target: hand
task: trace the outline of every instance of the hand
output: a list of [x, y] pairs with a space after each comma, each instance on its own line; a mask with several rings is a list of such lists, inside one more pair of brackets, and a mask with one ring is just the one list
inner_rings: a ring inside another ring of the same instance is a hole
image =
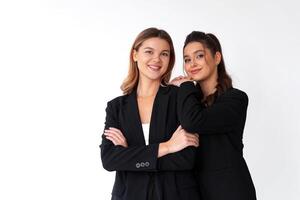
[[104, 132], [105, 137], [106, 135], [106, 139], [110, 140], [114, 145], [120, 145], [124, 147], [128, 147], [128, 145], [126, 139], [123, 134], [120, 130], [112, 127], [108, 128], [110, 129], [105, 129]]
[[184, 82], [189, 81], [191, 81], [191, 78], [186, 76], [179, 76], [170, 81], [170, 84], [178, 87]]
[[177, 152], [189, 146], [199, 147], [199, 135], [186, 132], [180, 125], [175, 132], [173, 134], [170, 140], [166, 142], [166, 143], [169, 153], [172, 153]]

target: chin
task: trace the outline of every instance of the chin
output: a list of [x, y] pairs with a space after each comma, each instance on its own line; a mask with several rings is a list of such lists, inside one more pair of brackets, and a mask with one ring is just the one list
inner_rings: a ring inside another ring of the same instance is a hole
[[191, 79], [194, 81], [201, 81], [202, 79], [202, 77], [200, 76], [194, 75], [190, 75]]
[[152, 81], [160, 80], [162, 76], [160, 75], [151, 75], [147, 76], [149, 79], [154, 80]]

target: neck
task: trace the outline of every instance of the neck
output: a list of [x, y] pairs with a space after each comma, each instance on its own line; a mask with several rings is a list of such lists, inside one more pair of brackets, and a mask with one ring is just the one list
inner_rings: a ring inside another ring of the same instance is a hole
[[137, 96], [140, 97], [144, 97], [155, 96], [160, 86], [160, 81], [155, 81], [147, 79], [140, 78], [139, 83], [138, 81], [137, 92]]
[[217, 81], [217, 76], [211, 76], [209, 79], [202, 81], [199, 83], [203, 94], [204, 95], [204, 99], [211, 94], [212, 94], [216, 91]]

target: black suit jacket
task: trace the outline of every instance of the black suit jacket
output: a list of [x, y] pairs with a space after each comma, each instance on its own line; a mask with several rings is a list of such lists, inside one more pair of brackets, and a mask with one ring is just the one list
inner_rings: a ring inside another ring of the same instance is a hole
[[169, 140], [179, 125], [177, 114], [177, 94], [178, 88], [172, 86], [160, 87], [154, 101], [150, 124], [149, 141], [149, 145], [145, 145], [144, 137], [139, 114], [136, 96], [136, 89], [131, 94], [118, 97], [107, 103], [105, 128], [114, 127], [120, 129], [127, 139], [128, 147], [116, 146], [102, 135], [101, 153], [102, 163], [104, 168], [109, 171], [116, 171], [115, 181], [112, 193], [112, 199], [133, 200], [146, 200], [151, 192], [154, 190], [153, 199], [175, 200], [184, 199], [199, 199], [199, 195], [197, 189], [197, 182], [192, 170], [194, 168], [196, 152], [196, 148], [192, 147], [186, 148], [182, 151], [157, 158], [159, 143]]
[[234, 88], [229, 89], [224, 93], [217, 97], [213, 104], [207, 107], [199, 101], [204, 97], [198, 84], [195, 86], [191, 81], [181, 84], [178, 94], [178, 112], [179, 120], [183, 128], [190, 132], [197, 132], [200, 136], [200, 144], [198, 149], [197, 164], [197, 178], [199, 182], [201, 194], [204, 200], [256, 200], [255, 189], [249, 171], [243, 156], [243, 145], [242, 140], [248, 103], [248, 97], [244, 92]]

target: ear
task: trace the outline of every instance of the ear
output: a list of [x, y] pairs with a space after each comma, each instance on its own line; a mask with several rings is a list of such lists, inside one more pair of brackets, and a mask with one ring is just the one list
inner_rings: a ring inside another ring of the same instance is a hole
[[133, 55], [132, 55], [134, 62], [137, 62], [137, 51], [135, 50], [133, 50]]
[[221, 61], [222, 57], [222, 55], [221, 54], [218, 50], [215, 55], [215, 59], [214, 57], [215, 61], [215, 64], [218, 66]]

